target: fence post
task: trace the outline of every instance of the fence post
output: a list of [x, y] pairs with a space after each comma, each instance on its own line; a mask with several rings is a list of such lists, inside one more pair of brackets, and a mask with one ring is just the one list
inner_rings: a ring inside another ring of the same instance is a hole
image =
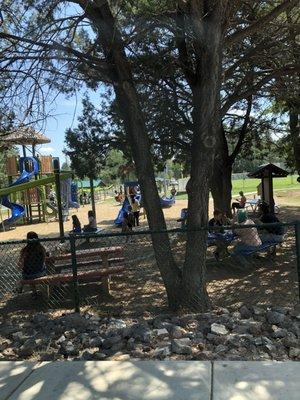
[[74, 300], [75, 312], [80, 312], [80, 300], [78, 284], [77, 269], [76, 247], [76, 240], [73, 234], [69, 236], [70, 240], [71, 256], [72, 261], [73, 281], [73, 290]]
[[295, 224], [295, 232], [296, 248], [297, 268], [298, 278], [298, 282], [299, 298], [300, 300], [300, 220], [297, 220]]

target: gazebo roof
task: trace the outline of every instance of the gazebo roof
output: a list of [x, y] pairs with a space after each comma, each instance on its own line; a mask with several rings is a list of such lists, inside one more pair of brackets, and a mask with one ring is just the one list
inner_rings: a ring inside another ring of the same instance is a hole
[[271, 163], [267, 164], [265, 164], [260, 166], [254, 171], [248, 174], [248, 177], [253, 178], [261, 178], [267, 173], [271, 172], [271, 176], [275, 178], [278, 177], [284, 177], [288, 176], [288, 172], [277, 166]]
[[40, 133], [36, 131], [31, 127], [21, 127], [10, 133], [2, 137], [0, 137], [0, 143], [4, 144], [19, 145], [32, 145], [49, 143], [52, 141], [51, 140], [41, 133]]

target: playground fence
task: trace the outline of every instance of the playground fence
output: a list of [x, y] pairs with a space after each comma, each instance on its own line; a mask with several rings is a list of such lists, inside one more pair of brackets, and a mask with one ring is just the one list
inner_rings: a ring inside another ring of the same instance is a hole
[[[28, 241], [16, 241], [0, 242], [0, 313], [8, 308], [17, 311], [21, 309], [74, 309], [78, 311], [84, 307], [94, 307], [103, 308], [103, 293], [99, 290], [101, 286], [97, 281], [85, 283], [79, 281], [78, 274], [82, 269], [82, 259], [77, 256], [83, 249], [110, 248], [122, 246], [124, 250], [124, 271], [112, 276], [112, 297], [106, 298], [105, 303], [122, 300], [122, 290], [130, 290], [130, 284], [138, 285], [142, 288], [148, 281], [159, 285], [163, 284], [157, 266], [152, 241], [154, 235], [161, 236], [167, 234], [175, 260], [179, 266], [183, 265], [185, 254], [185, 245], [188, 231], [184, 229], [171, 229], [166, 231], [137, 230], [130, 234], [118, 233], [105, 233], [53, 238], [43, 238], [39, 240], [49, 256], [56, 256], [70, 254], [69, 263], [66, 268], [70, 277], [69, 281], [60, 283], [50, 286], [50, 293], [47, 293], [47, 280], [40, 286], [38, 299], [31, 300], [31, 289], [26, 286], [22, 294], [19, 293], [19, 284], [22, 274], [19, 265], [20, 253]], [[283, 278], [282, 285], [287, 285], [286, 290], [293, 293], [294, 298], [300, 297], [300, 220], [289, 223], [279, 223], [271, 225], [278, 226], [283, 226], [289, 233], [280, 250], [286, 257], [284, 262], [279, 258], [276, 265], [277, 269], [288, 262], [292, 266], [288, 267], [292, 272], [288, 278]], [[55, 265], [48, 265], [47, 277], [61, 272]], [[207, 270], [213, 260], [212, 251], [208, 249], [207, 264]], [[135, 302], [135, 293], [133, 288], [129, 301]], [[221, 291], [212, 294], [220, 297], [228, 294]], [[249, 229], [250, 226], [236, 226], [235, 229]], [[208, 231], [209, 227], [204, 227], [196, 231]], [[223, 260], [219, 263], [221, 272]], [[254, 225], [260, 229], [263, 225]], [[275, 289], [266, 287], [266, 291]], [[160, 246], [165, 246], [163, 239]], [[226, 279], [225, 274], [222, 279]]]

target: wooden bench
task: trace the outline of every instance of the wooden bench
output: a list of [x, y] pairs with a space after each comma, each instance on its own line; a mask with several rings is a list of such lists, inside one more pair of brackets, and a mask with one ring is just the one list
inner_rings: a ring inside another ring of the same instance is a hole
[[[106, 247], [98, 249], [82, 250], [76, 252], [77, 278], [78, 282], [92, 282], [101, 281], [103, 292], [109, 295], [110, 287], [110, 277], [113, 275], [117, 275], [125, 270], [124, 260], [125, 260], [123, 255], [124, 249], [122, 246], [116, 246], [112, 247]], [[41, 277], [29, 280], [21, 280], [21, 285], [47, 285], [47, 297], [49, 297], [49, 286], [73, 282], [72, 259], [71, 253], [61, 254], [62, 255], [48, 257], [46, 260], [47, 269], [53, 273]], [[67, 270], [67, 272], [60, 272], [63, 270]]]

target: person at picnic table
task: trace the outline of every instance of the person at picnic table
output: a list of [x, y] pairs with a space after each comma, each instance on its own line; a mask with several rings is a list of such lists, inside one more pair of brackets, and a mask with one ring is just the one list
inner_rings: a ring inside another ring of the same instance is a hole
[[[267, 242], [271, 242], [282, 243], [283, 239], [284, 232], [284, 228], [281, 226], [265, 226], [267, 227], [262, 227], [260, 231], [260, 237], [263, 243]], [[261, 214], [260, 221], [265, 224], [274, 223], [280, 223], [279, 219], [275, 216], [275, 214], [270, 212], [270, 209], [268, 204], [264, 202], [262, 203], [261, 203], [259, 207]]]
[[76, 215], [72, 215], [72, 229], [73, 227], [72, 232], [75, 233], [81, 233], [82, 230], [80, 221], [79, 220], [77, 216]]
[[[213, 215], [213, 219], [212, 217], [209, 221], [209, 228], [210, 228], [214, 227], [218, 229], [209, 229], [209, 232], [213, 235], [217, 233], [222, 234], [224, 233], [224, 226], [229, 225], [230, 222], [222, 211], [215, 209]], [[228, 242], [225, 241], [227, 240], [222, 240], [220, 236], [219, 238], [218, 238], [214, 241], [215, 247], [216, 245], [216, 250], [214, 253], [214, 255], [217, 261], [219, 261], [221, 256], [225, 254], [227, 252]]]
[[[262, 245], [262, 242], [258, 234], [256, 227], [250, 227], [243, 229], [235, 229], [234, 231], [239, 240], [239, 241], [235, 246], [233, 250], [233, 256], [236, 257], [238, 261], [242, 262], [244, 264], [248, 264], [244, 256], [244, 253], [250, 251], [255, 251], [258, 247]], [[246, 210], [239, 210], [237, 214], [237, 224], [243, 226], [252, 225], [256, 224], [248, 217]]]
[[232, 209], [235, 215], [237, 209], [244, 209], [246, 204], [247, 199], [246, 198], [242, 190], [239, 192], [240, 198], [237, 198], [235, 203], [234, 201], [232, 204]]
[[[45, 263], [46, 257], [46, 251], [44, 247], [40, 243], [38, 240], [38, 233], [31, 231], [27, 233], [27, 240], [30, 240], [27, 244], [21, 251], [19, 261], [19, 266], [22, 271], [22, 276], [23, 280], [29, 280], [37, 278], [46, 275], [47, 271]], [[37, 293], [35, 285], [31, 285], [32, 289], [32, 294], [33, 298], [37, 299]], [[22, 288], [19, 290], [22, 291]]]
[[92, 210], [89, 210], [88, 213], [88, 221], [89, 221], [88, 225], [84, 225], [83, 231], [86, 232], [93, 232], [97, 231], [97, 224], [94, 213]]
[[136, 200], [135, 196], [131, 196], [131, 205], [133, 216], [133, 226], [139, 226], [140, 207], [140, 203]]

